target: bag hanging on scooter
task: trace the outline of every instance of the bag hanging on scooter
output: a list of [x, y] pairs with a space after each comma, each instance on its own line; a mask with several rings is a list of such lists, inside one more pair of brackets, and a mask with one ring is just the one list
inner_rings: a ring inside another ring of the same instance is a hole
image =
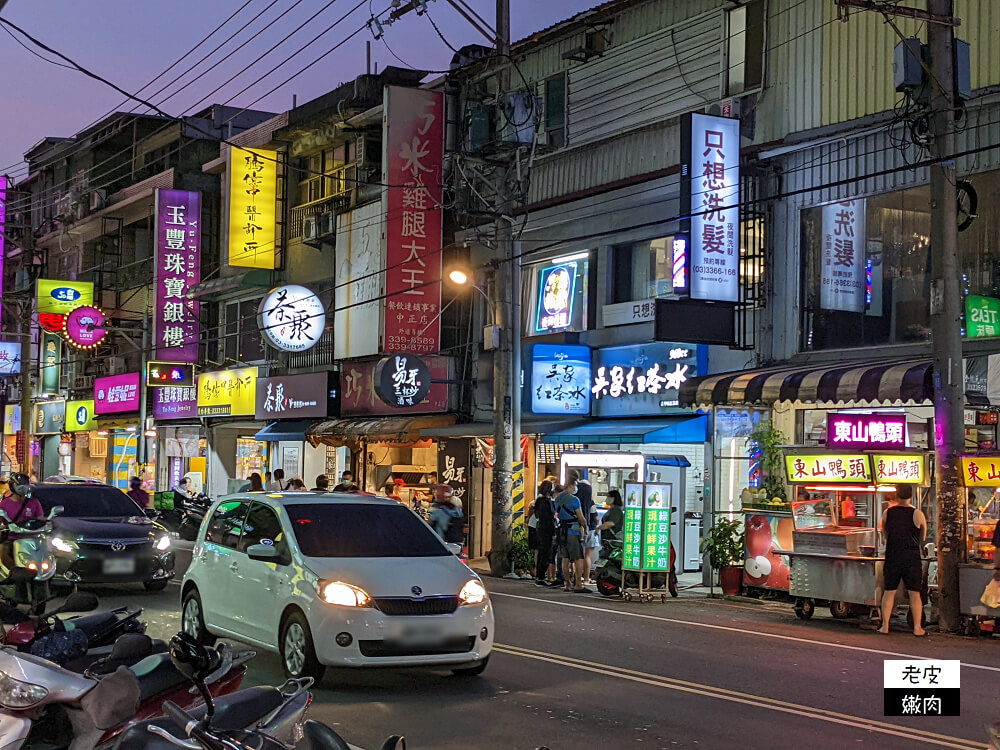
[[102, 678], [94, 689], [88, 692], [79, 702], [94, 726], [101, 730], [108, 730], [134, 717], [139, 708], [141, 691], [137, 675], [126, 667], [120, 666], [115, 672]]

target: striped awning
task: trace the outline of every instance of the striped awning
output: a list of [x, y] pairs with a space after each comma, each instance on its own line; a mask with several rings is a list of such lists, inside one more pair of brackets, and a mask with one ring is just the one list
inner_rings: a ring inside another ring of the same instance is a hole
[[451, 415], [428, 415], [426, 416], [402, 416], [362, 418], [346, 418], [332, 419], [316, 423], [305, 430], [305, 438], [315, 446], [322, 444], [333, 446], [353, 445], [362, 441], [397, 443], [411, 443], [421, 440], [421, 430], [453, 424], [456, 418]]
[[933, 399], [932, 362], [928, 359], [873, 362], [830, 363], [757, 369], [717, 374], [690, 379], [680, 388], [679, 401], [682, 406], [768, 405], [778, 402], [831, 403], [859, 402], [866, 405], [913, 404], [927, 403]]

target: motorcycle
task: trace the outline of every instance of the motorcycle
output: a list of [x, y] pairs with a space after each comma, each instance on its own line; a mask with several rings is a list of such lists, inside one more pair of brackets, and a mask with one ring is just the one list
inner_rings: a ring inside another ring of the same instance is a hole
[[[624, 541], [617, 539], [603, 540], [597, 564], [596, 586], [598, 591], [605, 596], [621, 595], [623, 587], [623, 569], [622, 564]], [[676, 554], [672, 544], [669, 558], [670, 570], [668, 574], [658, 573], [650, 573], [649, 586], [654, 589], [666, 586], [672, 597], [678, 597], [676, 568]], [[624, 573], [624, 588], [638, 588], [639, 580], [639, 572], [630, 570]]]
[[[141, 722], [162, 715], [167, 700], [189, 709], [201, 699], [199, 691], [189, 688], [186, 675], [175, 667], [167, 653], [153, 653], [128, 666], [121, 665], [111, 674], [100, 676], [100, 668], [78, 674], [37, 656], [4, 649], [0, 651], [0, 747], [11, 750], [51, 747], [68, 747], [72, 750], [88, 750], [111, 747], [130, 722]], [[236, 651], [224, 644], [218, 648], [218, 658], [212, 662], [213, 669], [202, 677], [203, 689], [215, 697], [237, 692], [246, 672], [246, 662], [256, 654], [252, 651]]]
[[193, 541], [197, 538], [197, 534], [202, 522], [207, 514], [212, 502], [210, 496], [200, 492], [195, 498], [186, 500], [180, 511], [180, 517], [177, 532], [181, 539], [188, 541]]
[[[49, 597], [49, 582], [56, 573], [56, 559], [49, 547], [47, 536], [52, 530], [51, 520], [63, 511], [63, 506], [54, 506], [46, 517], [27, 520], [23, 524], [14, 522], [0, 509], [0, 520], [6, 525], [0, 532], [0, 544], [10, 545], [12, 566], [8, 567], [0, 560], [0, 586], [8, 586], [13, 583], [12, 597], [5, 597], [17, 603], [28, 605], [34, 615]], [[19, 568], [33, 573], [30, 577], [14, 580], [11, 574]]]

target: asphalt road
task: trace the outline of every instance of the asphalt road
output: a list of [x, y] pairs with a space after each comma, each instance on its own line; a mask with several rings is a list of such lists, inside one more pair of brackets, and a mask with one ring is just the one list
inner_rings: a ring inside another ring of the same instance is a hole
[[[881, 637], [853, 620], [834, 620], [819, 613], [807, 624], [796, 619], [789, 605], [737, 603], [691, 598], [644, 604], [619, 602], [540, 589], [526, 582], [488, 581], [496, 611], [498, 645], [484, 676], [458, 679], [447, 672], [330, 670], [317, 693], [309, 716], [331, 724], [356, 746], [376, 750], [389, 733], [404, 734], [410, 748], [509, 750], [545, 745], [553, 750], [591, 750], [598, 748], [731, 748], [773, 750], [812, 748], [984, 748], [986, 726], [1000, 719], [1000, 641], [935, 634], [916, 640], [900, 621], [897, 633]], [[883, 659], [912, 657], [962, 659], [962, 717], [904, 718], [883, 717]], [[131, 604], [144, 607], [150, 635], [167, 638], [179, 628], [177, 585], [157, 595], [126, 587], [96, 590], [105, 605]], [[278, 684], [282, 680], [280, 664], [272, 654], [260, 654], [252, 664], [247, 680], [254, 684]]]

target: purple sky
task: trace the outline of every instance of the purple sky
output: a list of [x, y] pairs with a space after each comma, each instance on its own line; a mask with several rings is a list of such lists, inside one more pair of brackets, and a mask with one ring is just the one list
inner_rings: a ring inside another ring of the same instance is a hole
[[[9, 0], [2, 15], [55, 49], [134, 94], [241, 6], [245, 0], [172, 0], [166, 3], [107, 0], [95, 3], [76, 0]], [[235, 73], [240, 75], [198, 107], [233, 98], [232, 105], [246, 106], [360, 27], [371, 17], [366, 3], [310, 47], [242, 94], [238, 92], [357, 5], [358, 0], [338, 0], [273, 52], [259, 59], [270, 47], [325, 5], [328, 0], [304, 0], [274, 25], [269, 23], [293, 2], [279, 0], [267, 11], [270, 0], [252, 0], [251, 4], [180, 65], [143, 92], [146, 98], [254, 17], [253, 23], [206, 61], [152, 100], [170, 114], [182, 114]], [[17, 179], [25, 174], [21, 159], [25, 151], [44, 136], [70, 136], [121, 105], [123, 97], [111, 89], [75, 71], [51, 65], [30, 54], [0, 30], [0, 70], [4, 71], [3, 119], [0, 123], [0, 173], [7, 171]], [[253, 106], [278, 112], [290, 108], [293, 93], [301, 104], [364, 72], [366, 43], [373, 37], [366, 29], [316, 65]], [[427, 19], [411, 14], [386, 30], [386, 41], [407, 65], [435, 70], [446, 68], [453, 54], [437, 35]], [[511, 0], [512, 36], [515, 40], [597, 4], [600, 0]], [[445, 0], [429, 1], [429, 13], [453, 47], [486, 41]], [[372, 58], [379, 68], [400, 64], [381, 41], [372, 43]], [[491, 20], [496, 9], [493, 0], [467, 0], [485, 19]], [[211, 71], [191, 86], [164, 102], [164, 98], [213, 64]], [[373, 1], [376, 11], [388, 7], [388, 0]]]

